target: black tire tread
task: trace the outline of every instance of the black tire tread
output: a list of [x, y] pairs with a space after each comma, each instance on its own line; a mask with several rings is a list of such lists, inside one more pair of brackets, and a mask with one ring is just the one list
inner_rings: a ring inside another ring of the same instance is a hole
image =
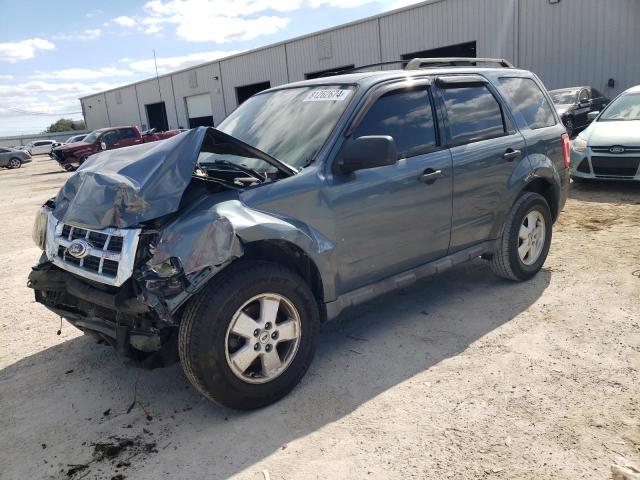
[[498, 247], [493, 254], [491, 261], [491, 267], [493, 272], [499, 277], [514, 281], [519, 281], [520, 279], [513, 270], [509, 257], [510, 251], [510, 247], [509, 243], [511, 230], [515, 221], [518, 220], [517, 213], [522, 204], [533, 201], [535, 199], [541, 199], [546, 202], [541, 195], [531, 192], [524, 192], [516, 201], [512, 206], [507, 217], [503, 230], [502, 235], [498, 242]]
[[[238, 260], [210, 280], [209, 284], [188, 302], [182, 316], [178, 337], [178, 347], [181, 364], [187, 378], [197, 390], [207, 398], [218, 405], [241, 409], [249, 409], [258, 408], [253, 404], [230, 404], [221, 400], [217, 392], [207, 386], [199, 375], [194, 363], [194, 357], [199, 348], [199, 342], [203, 337], [201, 329], [206, 325], [198, 319], [209, 309], [213, 309], [222, 301], [229, 298], [240, 288], [246, 287], [252, 278], [263, 276], [274, 278], [286, 278], [296, 283], [298, 287], [303, 289], [310, 298], [314, 298], [310, 289], [304, 280], [295, 272], [279, 264], [263, 261], [248, 261]], [[296, 384], [304, 374], [311, 362], [313, 354], [306, 359], [302, 369], [302, 373], [296, 380]], [[264, 398], [264, 406], [277, 400], [283, 396], [276, 393], [270, 398]], [[319, 319], [316, 313], [313, 320]], [[315, 301], [314, 308], [318, 308]]]

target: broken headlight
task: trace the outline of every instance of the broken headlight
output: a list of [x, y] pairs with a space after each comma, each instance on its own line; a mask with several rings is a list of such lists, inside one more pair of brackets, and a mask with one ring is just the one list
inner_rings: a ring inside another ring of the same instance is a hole
[[36, 215], [34, 224], [32, 232], [32, 237], [35, 244], [42, 250], [46, 250], [46, 237], [48, 224], [48, 220], [50, 209], [43, 206], [38, 211]]

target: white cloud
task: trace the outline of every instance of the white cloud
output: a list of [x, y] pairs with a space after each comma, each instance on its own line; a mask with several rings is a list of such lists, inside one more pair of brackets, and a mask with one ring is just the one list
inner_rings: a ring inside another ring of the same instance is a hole
[[12, 63], [22, 60], [32, 59], [36, 54], [36, 53], [42, 50], [51, 50], [55, 48], [55, 45], [49, 41], [39, 38], [34, 38], [15, 42], [10, 42], [0, 43], [0, 61], [6, 61]]
[[125, 16], [120, 16], [118, 17], [113, 19], [113, 23], [114, 22], [122, 26], [128, 27], [132, 27], [136, 25], [137, 23], [135, 19], [131, 17]]
[[273, 34], [289, 25], [290, 18], [276, 15], [262, 15], [258, 17], [247, 18], [264, 11], [283, 12], [295, 10], [301, 7], [303, 0], [165, 0], [152, 0], [145, 5], [148, 15], [140, 21], [153, 33], [159, 26], [169, 24], [176, 25], [176, 35], [185, 40], [193, 42], [211, 42], [222, 43], [241, 40], [249, 40], [264, 35]]
[[[158, 72], [161, 74], [166, 73], [209, 61], [234, 54], [240, 51], [207, 51], [180, 56], [168, 57], [159, 57], [156, 59], [158, 67]], [[148, 74], [149, 73], [155, 73], [155, 66], [153, 57], [148, 59], [140, 60], [122, 59], [121, 62], [128, 63], [129, 68], [136, 72]]]
[[317, 8], [325, 5], [329, 7], [340, 8], [350, 8], [363, 5], [369, 3], [373, 3], [375, 0], [309, 0], [309, 5], [313, 8]]
[[14, 78], [14, 76], [10, 74], [0, 74], [0, 80], [10, 80]]
[[82, 32], [78, 33], [60, 34], [53, 36], [54, 39], [59, 40], [70, 40], [74, 41], [83, 40], [93, 40], [98, 38], [102, 35], [102, 31], [99, 27], [95, 29], [87, 29]]
[[97, 9], [86, 13], [85, 17], [86, 16], [88, 18], [93, 18], [93, 17], [101, 15], [103, 12], [104, 14], [103, 10], [99, 9]]
[[88, 80], [97, 79], [105, 77], [113, 77], [128, 76], [134, 73], [129, 70], [120, 69], [113, 67], [103, 67], [101, 68], [92, 69], [86, 68], [71, 68], [48, 72], [36, 72], [30, 76], [31, 78], [42, 79], [82, 80]]

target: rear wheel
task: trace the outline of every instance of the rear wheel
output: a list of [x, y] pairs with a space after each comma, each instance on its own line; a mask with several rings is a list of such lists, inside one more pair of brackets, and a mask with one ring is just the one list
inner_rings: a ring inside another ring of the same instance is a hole
[[552, 236], [552, 220], [550, 210], [545, 198], [538, 194], [526, 191], [515, 203], [508, 215], [497, 250], [492, 257], [492, 270], [499, 276], [510, 280], [521, 281], [531, 278], [540, 270], [548, 254]]
[[12, 169], [16, 169], [21, 167], [22, 163], [20, 160], [20, 159], [14, 157], [10, 159], [8, 164], [7, 167], [7, 168]]
[[292, 271], [273, 263], [240, 261], [226, 268], [189, 302], [182, 318], [179, 335], [179, 352], [184, 371], [193, 385], [209, 399], [228, 407], [244, 410], [258, 408], [277, 401], [291, 391], [304, 375], [314, 355], [319, 323], [319, 314], [316, 299], [304, 280]]

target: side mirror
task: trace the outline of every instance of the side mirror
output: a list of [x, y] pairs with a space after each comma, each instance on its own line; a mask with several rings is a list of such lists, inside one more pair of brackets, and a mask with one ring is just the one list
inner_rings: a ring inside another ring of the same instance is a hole
[[107, 148], [107, 146], [105, 142], [104, 141], [100, 143], [101, 150], [106, 150]]
[[347, 174], [359, 170], [391, 165], [397, 163], [397, 152], [394, 139], [390, 136], [364, 136], [348, 141], [342, 152], [341, 159], [338, 161], [339, 173]]
[[601, 113], [598, 111], [591, 111], [593, 112], [588, 112], [587, 117], [589, 121], [592, 121], [596, 119], [596, 117]]

